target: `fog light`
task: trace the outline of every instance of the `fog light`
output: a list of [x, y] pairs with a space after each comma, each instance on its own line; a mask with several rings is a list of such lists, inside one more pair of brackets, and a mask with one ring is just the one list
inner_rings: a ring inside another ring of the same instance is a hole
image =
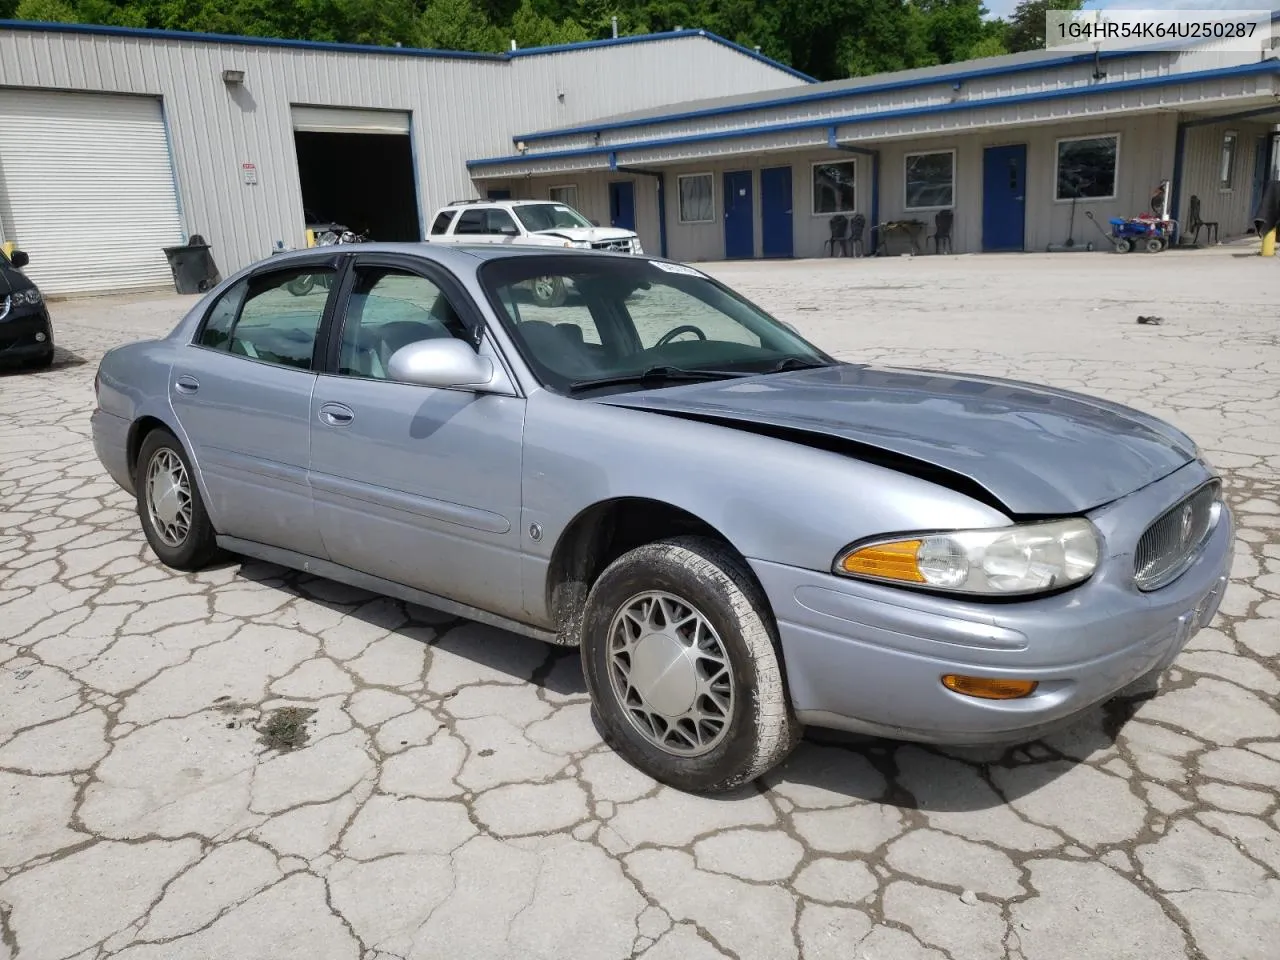
[[46, 334], [42, 332], [37, 332], [35, 335], [35, 340], [40, 343], [45, 342], [46, 338]]
[[941, 682], [946, 688], [963, 695], [984, 699], [1007, 700], [1023, 698], [1032, 694], [1038, 688], [1038, 681], [1030, 680], [974, 677], [949, 674], [941, 677]]

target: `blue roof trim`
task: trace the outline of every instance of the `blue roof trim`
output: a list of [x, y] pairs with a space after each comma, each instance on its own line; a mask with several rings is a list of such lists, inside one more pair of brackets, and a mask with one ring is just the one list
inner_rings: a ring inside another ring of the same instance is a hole
[[1255, 63], [1215, 69], [1124, 81], [972, 101], [933, 105], [854, 115], [749, 127], [733, 130], [546, 152], [534, 154], [520, 154], [467, 161], [468, 169], [545, 160], [625, 152], [696, 143], [712, 142], [812, 129], [846, 126], [890, 119], [957, 112], [1023, 103], [1082, 97], [1120, 91], [1173, 85], [1220, 77], [1255, 74], [1280, 73], [1280, 60], [1267, 60]]
[[380, 46], [376, 45], [315, 41], [101, 25], [0, 19], [0, 29], [126, 37], [269, 47], [426, 58], [487, 61], [498, 63], [520, 57], [539, 56], [592, 48], [651, 42], [686, 37], [701, 37], [723, 45], [751, 58], [810, 83], [816, 80], [792, 68], [709, 32], [695, 29], [623, 37], [494, 53]]
[[617, 46], [675, 38], [700, 37], [722, 45], [752, 59], [765, 64], [811, 84], [819, 83], [817, 79], [782, 63], [711, 32], [700, 29], [684, 29], [664, 33], [627, 36], [559, 45], [514, 50], [501, 55], [510, 58], [534, 55], [539, 55], [599, 47]]
[[[1014, 75], [1049, 68], [1094, 63], [1093, 54], [1072, 54], [1060, 57], [1004, 67], [981, 67], [928, 77], [884, 82], [850, 89], [831, 90], [764, 99], [745, 103], [624, 120], [567, 127], [516, 135], [511, 141], [529, 143], [616, 130], [659, 125], [716, 116], [722, 116], [780, 107], [945, 84], [996, 76]], [[1104, 61], [1171, 52], [1167, 49], [1131, 49], [1101, 53], [1099, 59]], [[1280, 13], [1276, 13], [1271, 22], [1280, 22]]]

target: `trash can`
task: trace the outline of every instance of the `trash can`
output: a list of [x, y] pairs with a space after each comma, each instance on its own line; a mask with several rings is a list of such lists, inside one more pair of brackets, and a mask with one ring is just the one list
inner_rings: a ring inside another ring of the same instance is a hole
[[210, 252], [211, 248], [200, 235], [192, 235], [185, 245], [163, 248], [173, 275], [176, 291], [180, 294], [193, 294], [205, 292], [220, 282], [221, 278]]

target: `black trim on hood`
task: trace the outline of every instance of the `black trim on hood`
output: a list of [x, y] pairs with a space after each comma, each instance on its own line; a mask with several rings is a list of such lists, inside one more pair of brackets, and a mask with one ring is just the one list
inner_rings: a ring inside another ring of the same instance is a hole
[[895, 453], [870, 445], [817, 431], [765, 424], [731, 418], [679, 411], [661, 410], [639, 405], [634, 406], [619, 402], [614, 398], [611, 405], [653, 414], [714, 425], [792, 443], [844, 456], [911, 476], [940, 486], [998, 510], [1016, 522], [1046, 519], [1045, 515], [1015, 513], [989, 490], [968, 477], [909, 456]]

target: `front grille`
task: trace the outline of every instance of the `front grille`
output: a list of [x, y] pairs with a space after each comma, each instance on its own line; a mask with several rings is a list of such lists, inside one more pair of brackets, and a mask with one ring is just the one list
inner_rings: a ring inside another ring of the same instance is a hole
[[1151, 591], [1167, 585], [1181, 575], [1194, 561], [1212, 528], [1218, 510], [1216, 506], [1220, 496], [1220, 483], [1215, 480], [1201, 487], [1160, 516], [1141, 536], [1135, 554], [1135, 583], [1140, 590]]
[[632, 251], [632, 240], [628, 238], [592, 242], [592, 249], [610, 251], [629, 253]]

